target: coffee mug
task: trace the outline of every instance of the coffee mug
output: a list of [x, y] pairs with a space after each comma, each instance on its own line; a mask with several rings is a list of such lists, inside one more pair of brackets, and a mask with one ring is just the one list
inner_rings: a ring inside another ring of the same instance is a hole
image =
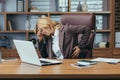
[[107, 42], [100, 42], [99, 44], [99, 48], [105, 48], [109, 47], [109, 43]]

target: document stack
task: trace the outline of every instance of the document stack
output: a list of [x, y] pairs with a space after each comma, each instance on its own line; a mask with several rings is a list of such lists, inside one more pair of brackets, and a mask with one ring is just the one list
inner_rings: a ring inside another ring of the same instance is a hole
[[70, 64], [73, 66], [78, 68], [82, 68], [93, 67], [91, 66], [97, 63], [96, 61], [86, 60], [80, 60], [76, 63], [74, 64]]
[[94, 58], [96, 59], [92, 59], [91, 61], [102, 62], [112, 63], [115, 64], [120, 62], [120, 59], [110, 58]]

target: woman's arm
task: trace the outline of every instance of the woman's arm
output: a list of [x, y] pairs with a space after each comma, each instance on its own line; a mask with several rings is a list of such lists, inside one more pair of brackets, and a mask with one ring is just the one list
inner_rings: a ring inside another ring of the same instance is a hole
[[[91, 27], [90, 27], [86, 25], [69, 25], [67, 26], [68, 28], [68, 32], [71, 33], [75, 33], [76, 34], [77, 32], [77, 35], [81, 35], [82, 33], [82, 35], [81, 39], [77, 39], [81, 41], [78, 41], [78, 45], [80, 49], [85, 48], [90, 35], [91, 31]], [[79, 38], [79, 37], [78, 36], [78, 38]]]

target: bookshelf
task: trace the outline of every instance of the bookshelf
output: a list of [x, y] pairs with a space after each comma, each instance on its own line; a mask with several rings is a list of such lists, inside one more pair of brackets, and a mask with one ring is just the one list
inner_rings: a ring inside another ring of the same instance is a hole
[[120, 8], [119, 4], [120, 6], [120, 2], [118, 0], [114, 0], [116, 1], [112, 4], [114, 4], [114, 24], [112, 25], [116, 26], [114, 28], [114, 39], [113, 52], [113, 57], [118, 58], [120, 57], [120, 21], [119, 16], [120, 18], [120, 11], [119, 13]]
[[[9, 36], [11, 41], [10, 43], [11, 45], [9, 49], [1, 49], [5, 53], [11, 54], [13, 49], [15, 54], [16, 54], [15, 49], [13, 44], [12, 39], [31, 40], [33, 38], [37, 39], [33, 32], [34, 26], [38, 17], [45, 15], [57, 21], [60, 21], [60, 16], [64, 14], [78, 14], [91, 13], [95, 14], [96, 18], [96, 22], [97, 32], [95, 39], [94, 49], [93, 53], [93, 57], [112, 57], [113, 51], [113, 30], [113, 12], [114, 0], [86, 0], [87, 1], [88, 9], [86, 12], [80, 11], [78, 12], [76, 9], [79, 2], [79, 0], [21, 0], [24, 1], [23, 9], [22, 13], [20, 10], [18, 13], [17, 8], [17, 0], [13, 0], [11, 3], [11, 0], [1, 0], [3, 1], [2, 4], [4, 4], [3, 9], [0, 13], [0, 36]], [[109, 44], [110, 45], [104, 48], [98, 46], [102, 42], [108, 42]], [[26, 27], [26, 20], [29, 19], [30, 23], [31, 23], [29, 31]], [[8, 21], [10, 21], [12, 30], [10, 30], [9, 26]], [[81, 4], [85, 3], [84, 2], [84, 0], [81, 0]], [[8, 52], [5, 52], [5, 50], [7, 51], [8, 50]], [[37, 43], [35, 46], [37, 47]]]

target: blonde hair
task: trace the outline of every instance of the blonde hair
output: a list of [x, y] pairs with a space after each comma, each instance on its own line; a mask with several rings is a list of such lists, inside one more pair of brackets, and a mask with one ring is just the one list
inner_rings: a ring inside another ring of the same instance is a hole
[[50, 28], [54, 27], [53, 28], [58, 24], [58, 22], [53, 20], [48, 17], [40, 17], [37, 21], [34, 31], [35, 34], [37, 34], [38, 28], [38, 24], [49, 25]]

